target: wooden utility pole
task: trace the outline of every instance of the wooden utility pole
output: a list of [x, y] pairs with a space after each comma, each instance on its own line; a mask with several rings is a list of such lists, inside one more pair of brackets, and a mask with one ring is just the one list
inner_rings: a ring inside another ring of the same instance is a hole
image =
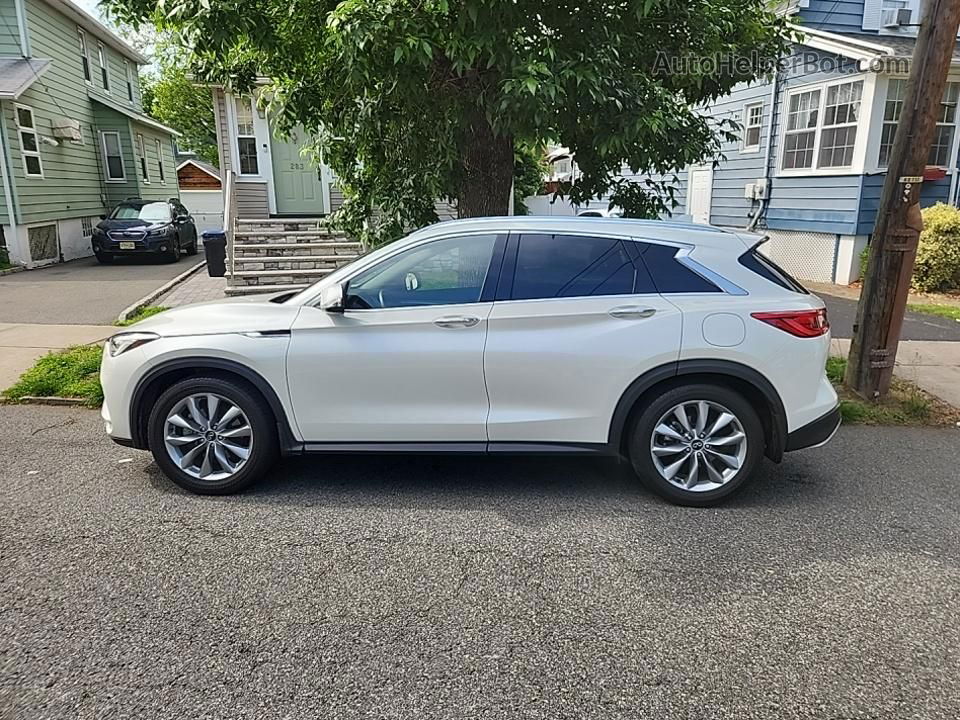
[[960, 25], [960, 0], [927, 0], [919, 31], [901, 116], [896, 133], [869, 254], [869, 262], [860, 299], [845, 381], [848, 387], [865, 399], [881, 398], [889, 389], [921, 231], [923, 227], [919, 201], [924, 172], [933, 138]]

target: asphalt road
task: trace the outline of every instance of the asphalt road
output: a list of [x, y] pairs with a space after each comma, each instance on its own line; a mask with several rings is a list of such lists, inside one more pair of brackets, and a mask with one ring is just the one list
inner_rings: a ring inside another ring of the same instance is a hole
[[40, 269], [0, 276], [0, 323], [18, 323], [110, 325], [124, 309], [197, 263], [200, 257], [184, 257], [177, 263], [167, 263], [154, 258], [123, 258], [108, 266], [99, 265], [94, 258], [81, 259]]
[[[919, 341], [960, 341], [960, 322], [947, 318], [912, 312], [906, 312], [900, 340]], [[826, 303], [832, 336], [836, 338], [851, 338], [856, 318], [858, 301], [850, 299], [832, 296], [819, 291], [815, 293]]]
[[571, 718], [958, 718], [960, 712], [960, 430], [843, 429], [832, 446], [791, 456], [780, 468], [767, 464], [757, 482], [735, 501], [719, 509], [699, 511], [668, 506], [597, 460], [350, 458], [288, 462], [254, 492], [237, 498], [201, 498], [184, 494], [159, 475], [147, 456], [109, 444], [91, 411], [0, 406], [0, 718], [47, 718], [293, 718]]

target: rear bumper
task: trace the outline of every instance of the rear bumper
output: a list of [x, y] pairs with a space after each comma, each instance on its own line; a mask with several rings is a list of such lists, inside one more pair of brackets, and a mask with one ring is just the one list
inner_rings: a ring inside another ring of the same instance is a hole
[[842, 421], [839, 404], [829, 412], [808, 424], [788, 434], [785, 450], [788, 452], [822, 446], [831, 440], [839, 428]]

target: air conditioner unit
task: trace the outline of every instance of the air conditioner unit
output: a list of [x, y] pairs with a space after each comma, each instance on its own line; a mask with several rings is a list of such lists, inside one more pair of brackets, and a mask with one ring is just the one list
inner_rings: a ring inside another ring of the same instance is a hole
[[82, 142], [82, 132], [79, 120], [64, 118], [55, 118], [52, 123], [53, 136], [58, 139], [69, 140], [73, 142]]
[[896, 28], [912, 24], [912, 10], [908, 8], [890, 8], [882, 10], [881, 19], [881, 23], [884, 28]]

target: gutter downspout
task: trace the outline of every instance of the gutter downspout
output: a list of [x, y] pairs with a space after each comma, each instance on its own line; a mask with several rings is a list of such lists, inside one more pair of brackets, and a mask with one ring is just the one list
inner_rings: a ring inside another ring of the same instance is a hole
[[[2, 182], [6, 211], [8, 216], [8, 222], [11, 232], [11, 239], [7, 244], [7, 251], [9, 256], [14, 245], [19, 252], [19, 245], [20, 241], [13, 199], [13, 190], [8, 169], [7, 160], [8, 156], [7, 147], [6, 122], [0, 122], [0, 182]], [[5, 107], [0, 102], [0, 120], [5, 113]], [[16, 262], [11, 256], [10, 261]]]
[[764, 179], [766, 183], [766, 198], [761, 201], [756, 213], [747, 226], [748, 231], [755, 230], [761, 219], [765, 216], [772, 192], [771, 171], [771, 164], [773, 152], [773, 139], [780, 82], [781, 69], [778, 63], [773, 79], [770, 98], [770, 118], [764, 164]]

